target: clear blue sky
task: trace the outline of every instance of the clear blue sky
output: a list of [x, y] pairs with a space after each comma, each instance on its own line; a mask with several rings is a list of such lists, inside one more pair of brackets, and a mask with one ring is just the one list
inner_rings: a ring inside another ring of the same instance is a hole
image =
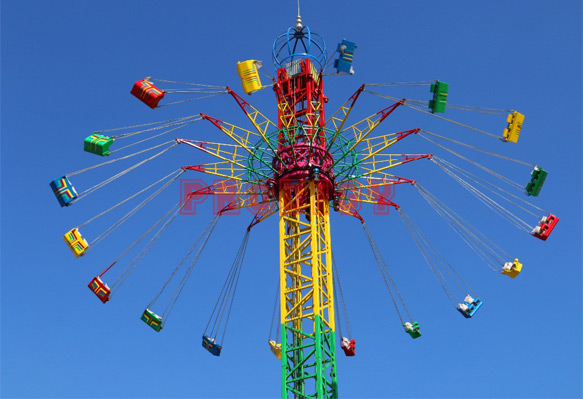
[[[3, 0], [1, 12], [1, 145], [2, 210], [1, 285], [1, 397], [67, 398], [272, 397], [280, 396], [280, 363], [269, 353], [267, 342], [279, 260], [276, 219], [270, 220], [253, 229], [222, 357], [214, 358], [201, 348], [201, 336], [251, 214], [222, 218], [165, 329], [158, 335], [139, 320], [142, 311], [210, 219], [211, 202], [201, 204], [196, 216], [181, 216], [110, 303], [102, 305], [87, 288], [87, 283], [179, 198], [177, 185], [81, 259], [75, 259], [60, 238], [67, 230], [182, 165], [205, 162], [195, 150], [181, 147], [69, 208], [61, 209], [47, 184], [56, 177], [100, 161], [82, 150], [82, 140], [93, 131], [203, 112], [246, 127], [244, 116], [228, 96], [152, 111], [129, 94], [133, 82], [146, 76], [233, 87], [241, 93], [235, 62], [251, 58], [262, 60], [271, 74], [271, 45], [276, 36], [295, 23], [295, 1], [79, 1]], [[523, 273], [514, 280], [492, 273], [424, 202], [411, 187], [399, 187], [395, 199], [427, 233], [485, 301], [474, 319], [465, 320], [452, 308], [395, 213], [376, 217], [369, 207], [362, 211], [424, 336], [413, 341], [402, 330], [358, 221], [332, 214], [334, 252], [340, 264], [352, 332], [357, 341], [357, 357], [338, 356], [339, 396], [356, 398], [415, 397], [582, 397], [581, 124], [582, 11], [580, 0], [466, 2], [341, 0], [303, 3], [303, 22], [322, 35], [331, 50], [342, 37], [357, 42], [354, 76], [325, 78], [329, 115], [363, 83], [441, 79], [450, 83], [450, 103], [519, 110], [527, 116], [518, 144], [505, 144], [449, 125], [404, 108], [384, 125], [383, 132], [422, 127], [516, 158], [541, 165], [550, 172], [542, 194], [533, 202], [562, 218], [548, 241], [542, 242], [514, 228], [488, 210], [428, 160], [405, 166], [394, 173], [418, 180], [525, 264]], [[491, 131], [502, 131], [505, 118], [448, 111], [447, 115]], [[530, 168], [490, 158], [479, 159], [490, 167], [526, 184]], [[418, 137], [409, 137], [394, 152], [443, 154]], [[268, 88], [247, 99], [272, 118], [276, 113], [274, 95]], [[71, 178], [80, 191], [120, 170], [113, 168]], [[118, 209], [81, 231], [91, 240], [125, 212]], [[391, 104], [370, 95], [362, 98], [355, 115], [366, 116]], [[202, 123], [180, 133], [184, 138], [217, 139], [219, 131]], [[428, 100], [425, 88], [392, 94]]]

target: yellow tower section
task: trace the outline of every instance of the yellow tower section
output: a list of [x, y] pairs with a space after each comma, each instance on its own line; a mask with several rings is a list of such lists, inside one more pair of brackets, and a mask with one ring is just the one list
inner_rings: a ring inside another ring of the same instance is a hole
[[329, 201], [319, 183], [313, 179], [300, 181], [281, 182], [279, 192], [280, 266], [280, 296], [282, 355], [282, 398], [337, 398], [334, 304], [330, 233]]

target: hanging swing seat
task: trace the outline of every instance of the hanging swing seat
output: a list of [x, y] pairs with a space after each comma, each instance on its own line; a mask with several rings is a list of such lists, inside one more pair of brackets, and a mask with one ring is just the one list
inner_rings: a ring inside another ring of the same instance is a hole
[[339, 58], [335, 60], [334, 64], [334, 68], [336, 68], [338, 73], [342, 72], [350, 74], [354, 74], [354, 70], [352, 66], [355, 49], [357, 48], [356, 43], [343, 39], [341, 43], [338, 44], [337, 51], [339, 54]]
[[444, 113], [446, 108], [449, 84], [438, 80], [434, 83], [436, 84], [431, 84], [430, 91], [433, 95], [432, 100], [429, 100], [428, 106], [432, 113]]
[[508, 122], [507, 128], [504, 129], [503, 134], [503, 140], [506, 142], [510, 142], [517, 143], [523, 122], [524, 122], [525, 116], [517, 111], [513, 111], [512, 113], [508, 114], [507, 119], [507, 124]]
[[262, 87], [258, 70], [261, 66], [261, 62], [256, 60], [246, 60], [248, 61], [238, 62], [237, 65], [237, 72], [241, 80], [242, 86], [245, 93], [249, 95], [256, 91], [260, 90]]
[[532, 196], [538, 196], [546, 179], [548, 172], [541, 168], [536, 165], [531, 173], [531, 178], [530, 182], [526, 185], [525, 189], [527, 193], [527, 195]]
[[411, 322], [407, 322], [402, 325], [405, 327], [406, 334], [407, 333], [414, 339], [415, 339], [421, 336], [420, 329], [418, 322], [410, 323]]
[[281, 359], [281, 344], [276, 343], [276, 341], [270, 340], [268, 341], [271, 352], [279, 359]]
[[549, 216], [545, 216], [539, 221], [539, 225], [534, 228], [532, 232], [533, 235], [541, 240], [546, 241], [552, 231], [555, 227], [559, 220], [559, 218], [552, 214], [547, 215]]
[[512, 262], [507, 262], [504, 264], [502, 274], [509, 276], [509, 277], [514, 278], [520, 273], [523, 265], [519, 262], [517, 258]]
[[90, 282], [88, 286], [93, 293], [105, 304], [110, 299], [110, 295], [111, 291], [107, 284], [102, 281], [98, 275]]
[[475, 299], [468, 295], [465, 298], [463, 303], [459, 303], [457, 307], [461, 314], [466, 318], [471, 318], [482, 305], [482, 301], [478, 298]]
[[217, 344], [215, 339], [205, 335], [203, 335], [202, 340], [202, 346], [213, 355], [216, 356], [220, 356], [221, 351], [223, 347]]
[[88, 137], [84, 141], [84, 151], [92, 153], [97, 155], [104, 156], [110, 155], [109, 148], [115, 139], [111, 137], [95, 133]]
[[160, 331], [163, 327], [163, 321], [162, 317], [156, 314], [150, 310], [149, 309], [145, 309], [144, 313], [142, 314], [141, 319], [143, 321], [153, 329], [157, 332], [161, 332]]
[[355, 339], [350, 340], [346, 337], [342, 337], [341, 342], [341, 348], [344, 352], [347, 357], [350, 357], [355, 356]]
[[84, 255], [84, 253], [89, 247], [88, 242], [81, 235], [78, 228], [74, 228], [67, 233], [62, 237], [75, 256], [77, 258]]
[[158, 106], [159, 101], [164, 98], [165, 92], [161, 90], [156, 87], [146, 78], [138, 81], [135, 83], [130, 93], [151, 108], [154, 109]]
[[52, 181], [50, 185], [57, 199], [62, 207], [69, 206], [73, 200], [77, 198], [77, 193], [75, 189], [69, 180], [66, 175]]

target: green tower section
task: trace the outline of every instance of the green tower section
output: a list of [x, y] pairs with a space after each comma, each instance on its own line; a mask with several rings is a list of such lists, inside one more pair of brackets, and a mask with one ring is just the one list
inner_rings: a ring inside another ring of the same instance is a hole
[[336, 364], [335, 335], [334, 331], [325, 328], [320, 317], [316, 315], [315, 322], [315, 331], [311, 333], [295, 329], [287, 325], [281, 325], [282, 359], [282, 398], [288, 399], [295, 398], [338, 398], [338, 392], [336, 370]]

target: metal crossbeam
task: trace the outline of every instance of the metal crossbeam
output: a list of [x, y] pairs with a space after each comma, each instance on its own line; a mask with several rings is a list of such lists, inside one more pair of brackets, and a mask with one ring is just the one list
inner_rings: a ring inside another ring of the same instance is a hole
[[279, 193], [280, 237], [280, 280], [281, 294], [282, 368], [283, 378], [282, 397], [287, 398], [337, 398], [336, 381], [334, 301], [330, 238], [329, 209], [329, 202], [313, 180], [284, 187]]

